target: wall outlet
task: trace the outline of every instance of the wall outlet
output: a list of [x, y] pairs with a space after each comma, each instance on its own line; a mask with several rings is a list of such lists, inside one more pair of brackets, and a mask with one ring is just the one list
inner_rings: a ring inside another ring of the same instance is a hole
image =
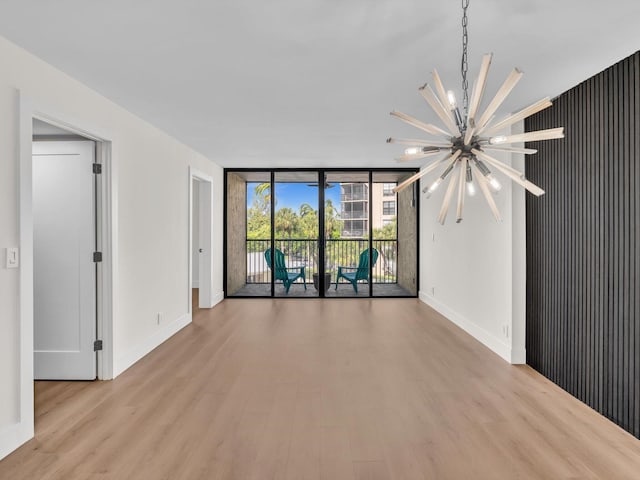
[[503, 324], [502, 328], [503, 334], [506, 338], [509, 338], [509, 325], [507, 324]]
[[435, 232], [433, 233], [432, 234], [432, 242], [435, 242], [436, 240], [435, 236]]
[[163, 312], [158, 312], [157, 315], [157, 325], [160, 325], [163, 321]]
[[431, 292], [431, 295], [434, 296], [435, 296], [435, 288], [434, 286], [430, 288]]

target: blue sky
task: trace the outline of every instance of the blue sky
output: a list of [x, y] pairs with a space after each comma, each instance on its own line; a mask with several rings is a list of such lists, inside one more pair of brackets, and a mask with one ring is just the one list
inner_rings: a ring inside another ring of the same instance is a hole
[[[309, 186], [305, 183], [276, 183], [275, 187], [276, 197], [276, 210], [283, 207], [289, 207], [298, 212], [300, 204], [307, 203], [313, 208], [317, 210], [318, 206], [318, 188], [313, 186]], [[340, 201], [340, 186], [337, 184], [332, 188], [325, 190], [325, 199], [331, 199], [334, 205], [339, 209]], [[247, 183], [247, 206], [250, 207], [255, 196], [255, 188], [259, 183]]]

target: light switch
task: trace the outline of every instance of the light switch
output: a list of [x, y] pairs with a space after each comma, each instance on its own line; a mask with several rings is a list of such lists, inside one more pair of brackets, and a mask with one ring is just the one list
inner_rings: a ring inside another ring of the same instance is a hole
[[19, 268], [19, 248], [6, 248], [6, 268]]

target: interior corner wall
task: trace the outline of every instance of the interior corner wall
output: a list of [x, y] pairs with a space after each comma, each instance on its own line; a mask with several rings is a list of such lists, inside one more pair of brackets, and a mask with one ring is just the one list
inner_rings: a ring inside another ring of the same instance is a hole
[[558, 97], [552, 107], [529, 118], [525, 123], [528, 131], [564, 126], [566, 136], [563, 141], [531, 143], [539, 152], [527, 165], [527, 177], [548, 191], [542, 199], [527, 201], [527, 363], [561, 387], [640, 439], [640, 96], [640, 51], [628, 57]]
[[[214, 251], [220, 252], [214, 260], [214, 287], [222, 299], [222, 169], [206, 158], [70, 77], [0, 36], [0, 126], [0, 251], [20, 245], [19, 210], [20, 96], [77, 120], [87, 129], [92, 125], [111, 135], [115, 205], [117, 263], [114, 268], [113, 372], [117, 375], [190, 321], [188, 298], [188, 268], [190, 260], [188, 250], [188, 167], [192, 166], [213, 177], [217, 205], [214, 223], [219, 234], [215, 239]], [[33, 405], [22, 405], [19, 384], [21, 378], [19, 293], [20, 269], [6, 269], [3, 260], [0, 266], [0, 458], [26, 440], [15, 433], [23, 411], [33, 410]], [[163, 312], [164, 323], [157, 325], [157, 312]]]
[[[455, 207], [451, 207], [444, 226], [437, 221], [445, 188], [440, 188], [428, 199], [422, 196], [420, 206], [420, 299], [485, 345], [508, 362], [523, 364], [525, 355], [523, 345], [524, 313], [514, 307], [524, 304], [524, 286], [518, 279], [523, 272], [525, 245], [523, 241], [524, 232], [524, 194], [520, 186], [515, 186], [505, 177], [499, 175], [503, 188], [493, 196], [502, 216], [502, 222], [496, 222], [481, 192], [472, 197], [466, 196], [462, 223], [456, 224]], [[494, 156], [500, 160], [517, 168], [522, 161], [521, 155], [506, 154]], [[421, 189], [433, 182], [432, 175], [422, 179]], [[511, 129], [514, 134], [523, 128], [521, 122]], [[520, 335], [521, 339], [514, 338], [514, 334]]]
[[247, 200], [246, 181], [238, 175], [227, 171], [227, 223], [226, 227], [227, 237], [227, 250], [226, 254], [227, 266], [227, 282], [226, 293], [228, 296], [234, 294], [246, 284], [247, 260], [246, 245], [247, 219], [246, 204]]
[[397, 280], [398, 284], [413, 295], [417, 295], [417, 236], [418, 220], [416, 216], [416, 211], [417, 207], [414, 201], [414, 189], [417, 185], [411, 188], [407, 188], [397, 193], [397, 236], [398, 240], [397, 265], [398, 276]]

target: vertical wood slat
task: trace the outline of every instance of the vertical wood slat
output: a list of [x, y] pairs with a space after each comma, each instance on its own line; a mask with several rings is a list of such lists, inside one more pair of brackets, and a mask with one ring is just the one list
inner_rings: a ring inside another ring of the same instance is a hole
[[538, 154], [529, 158], [526, 165], [526, 177], [546, 190], [546, 195], [538, 198], [526, 197], [527, 293], [527, 363], [560, 386], [640, 439], [640, 226], [640, 51], [632, 55], [560, 96], [554, 102], [554, 106], [525, 120], [525, 131], [565, 126], [566, 136], [564, 140], [550, 142], [533, 142], [528, 146], [538, 149]]

